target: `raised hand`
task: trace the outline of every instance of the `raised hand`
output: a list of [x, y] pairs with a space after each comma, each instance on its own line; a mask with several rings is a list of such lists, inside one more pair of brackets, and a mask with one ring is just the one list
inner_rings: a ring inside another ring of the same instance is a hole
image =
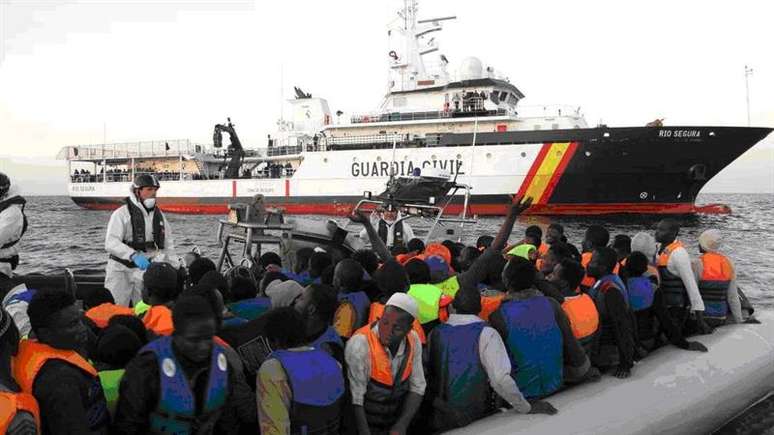
[[528, 197], [524, 198], [523, 196], [518, 197], [514, 196], [509, 212], [510, 215], [514, 216], [518, 216], [531, 206], [533, 199], [532, 197]]

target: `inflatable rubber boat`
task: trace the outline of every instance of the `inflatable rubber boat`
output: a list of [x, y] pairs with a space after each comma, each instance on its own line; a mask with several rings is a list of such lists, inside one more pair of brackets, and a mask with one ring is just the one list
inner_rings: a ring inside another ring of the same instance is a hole
[[718, 428], [754, 403], [774, 390], [774, 312], [758, 312], [755, 317], [762, 323], [723, 326], [710, 335], [690, 338], [706, 345], [710, 352], [704, 353], [685, 351], [672, 346], [661, 348], [635, 365], [630, 378], [623, 380], [607, 375], [598, 382], [575, 386], [547, 398], [559, 411], [555, 416], [519, 415], [511, 411], [497, 414], [448, 433], [486, 435], [541, 434], [554, 435], [581, 434], [681, 434], [707, 434]]

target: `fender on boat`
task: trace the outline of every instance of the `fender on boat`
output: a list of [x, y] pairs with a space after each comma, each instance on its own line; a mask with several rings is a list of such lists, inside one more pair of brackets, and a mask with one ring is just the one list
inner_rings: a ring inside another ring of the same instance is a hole
[[706, 434], [716, 429], [774, 389], [774, 312], [759, 312], [756, 316], [761, 324], [728, 325], [720, 328], [710, 335], [690, 338], [707, 345], [708, 353], [691, 352], [668, 346], [660, 349], [635, 365], [630, 378], [621, 380], [605, 374], [599, 382], [576, 386], [547, 398], [559, 411], [555, 416], [519, 415], [511, 411], [495, 415], [448, 433], [485, 435], [506, 434]]

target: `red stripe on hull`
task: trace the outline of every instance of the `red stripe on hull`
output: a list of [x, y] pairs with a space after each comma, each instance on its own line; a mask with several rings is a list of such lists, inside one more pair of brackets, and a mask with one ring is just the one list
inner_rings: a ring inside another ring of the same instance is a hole
[[578, 147], [578, 142], [571, 142], [566, 151], [547, 186], [545, 191], [540, 199], [537, 203], [542, 204], [548, 203], [567, 166], [572, 159]]
[[[540, 204], [531, 206], [524, 214], [529, 215], [569, 215], [573, 216], [584, 215], [630, 214], [730, 214], [731, 210], [728, 206], [720, 204], [712, 204], [700, 206], [684, 203], [613, 203], [609, 204]], [[272, 204], [285, 210], [289, 214], [348, 215], [355, 203], [329, 203], [312, 203]], [[161, 209], [166, 212], [186, 214], [218, 214], [223, 215], [228, 213], [227, 204], [198, 204], [194, 202], [168, 202], [160, 205]], [[506, 214], [507, 206], [503, 204], [469, 204], [469, 213], [481, 216], [501, 216]], [[80, 207], [97, 210], [112, 210], [117, 208], [122, 204], [118, 203], [84, 203]], [[462, 210], [462, 204], [452, 204], [447, 207], [447, 214], [459, 214]]]
[[550, 143], [544, 143], [541, 148], [538, 154], [532, 164], [529, 170], [518, 191], [516, 196], [523, 196], [529, 187], [540, 166], [545, 158], [552, 144]]

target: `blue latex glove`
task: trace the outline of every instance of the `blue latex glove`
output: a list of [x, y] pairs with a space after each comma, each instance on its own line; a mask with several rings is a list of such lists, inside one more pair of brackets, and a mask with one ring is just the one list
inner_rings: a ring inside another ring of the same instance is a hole
[[136, 252], [131, 258], [133, 262], [140, 270], [144, 270], [148, 269], [150, 265], [150, 261], [140, 252]]

